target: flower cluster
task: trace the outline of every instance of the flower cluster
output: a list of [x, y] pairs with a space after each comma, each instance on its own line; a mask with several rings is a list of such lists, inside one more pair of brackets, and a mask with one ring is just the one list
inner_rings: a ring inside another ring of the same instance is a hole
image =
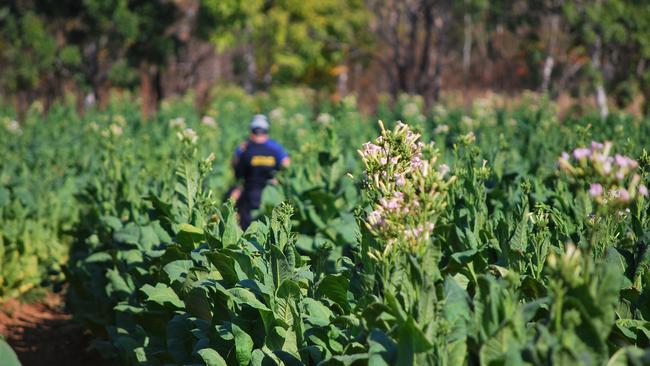
[[619, 154], [611, 155], [613, 145], [610, 141], [602, 143], [593, 141], [589, 147], [580, 147], [573, 150], [571, 154], [564, 152], [558, 161], [560, 169], [573, 179], [577, 181], [586, 181], [589, 186], [588, 193], [596, 202], [603, 205], [618, 206], [625, 205], [640, 197], [645, 197], [649, 194], [647, 187], [641, 183], [641, 177], [636, 171], [639, 165], [634, 159]]
[[15, 120], [10, 120], [8, 119], [4, 121], [4, 126], [8, 132], [12, 133], [13, 134], [19, 135], [23, 133], [23, 131], [21, 127], [19, 122]]
[[581, 250], [571, 243], [566, 246], [566, 251], [559, 255], [553, 252], [551, 252], [547, 258], [549, 269], [559, 275], [559, 277], [572, 286], [578, 286], [584, 282], [585, 278], [584, 258]]
[[201, 122], [204, 125], [208, 127], [215, 127], [216, 125], [216, 120], [211, 116], [207, 115], [202, 117]]
[[[127, 126], [127, 122], [124, 116], [120, 115], [112, 116], [112, 121], [107, 129], [103, 130], [100, 132], [101, 136], [105, 138], [114, 137], [119, 137], [124, 134], [124, 130]], [[99, 131], [101, 127], [94, 121], [89, 124], [89, 128], [95, 131]]]
[[437, 135], [441, 134], [445, 134], [449, 132], [449, 126], [445, 124], [439, 124], [441, 125], [437, 125], [433, 132]]
[[334, 117], [328, 113], [320, 113], [317, 117], [316, 122], [320, 123], [318, 124], [326, 125], [330, 124], [334, 121]]
[[179, 117], [169, 120], [169, 127], [173, 129], [177, 129], [182, 130], [186, 128], [186, 123], [184, 118], [182, 117]]
[[400, 123], [391, 131], [385, 129], [380, 120], [382, 134], [375, 141], [366, 143], [358, 151], [365, 165], [366, 186], [373, 203], [372, 211], [368, 214], [366, 222], [368, 229], [377, 237], [382, 239], [386, 247], [373, 249], [370, 254], [379, 260], [389, 254], [393, 249], [404, 250], [413, 253], [421, 252], [427, 245], [438, 216], [445, 206], [446, 191], [455, 177], [447, 177], [450, 168], [444, 163], [436, 168], [437, 152], [432, 145], [426, 145], [419, 141], [420, 135], [413, 132], [407, 125]]
[[294, 115], [290, 117], [291, 124], [292, 123], [299, 124], [303, 124], [306, 122], [306, 118], [304, 114], [300, 113], [295, 113]]
[[399, 97], [398, 102], [401, 106], [402, 115], [407, 121], [417, 123], [424, 123], [426, 119], [422, 112], [424, 101], [422, 97], [418, 96], [405, 94], [401, 94]]
[[192, 129], [191, 128], [187, 128], [182, 131], [177, 132], [177, 136], [183, 143], [187, 143], [192, 145], [196, 144], [198, 140], [198, 136], [196, 132]]
[[476, 128], [480, 123], [472, 118], [472, 117], [465, 115], [463, 115], [461, 119], [461, 125], [465, 127], [466, 129], [471, 131], [472, 130]]
[[281, 107], [277, 107], [269, 112], [269, 118], [272, 120], [279, 120], [284, 118], [285, 114], [285, 110]]
[[98, 123], [94, 121], [91, 121], [87, 126], [88, 129], [92, 131], [98, 132], [100, 129], [100, 127]]

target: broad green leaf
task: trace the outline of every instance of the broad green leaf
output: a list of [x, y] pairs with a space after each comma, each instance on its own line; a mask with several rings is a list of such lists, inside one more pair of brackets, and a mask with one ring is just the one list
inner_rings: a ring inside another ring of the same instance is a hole
[[207, 366], [227, 366], [226, 362], [220, 354], [216, 351], [212, 349], [208, 348], [204, 348], [196, 352]]
[[190, 328], [186, 318], [180, 315], [176, 315], [167, 323], [166, 332], [166, 340], [167, 350], [172, 356], [177, 364], [186, 364], [190, 362], [192, 358], [192, 349], [191, 345], [187, 340], [188, 336], [190, 336]]
[[177, 260], [167, 264], [163, 267], [163, 271], [167, 274], [171, 284], [177, 281], [183, 282], [186, 277], [188, 272], [193, 266], [193, 262], [190, 260]]
[[217, 269], [223, 278], [223, 279], [226, 284], [231, 286], [235, 284], [240, 280], [235, 269], [235, 260], [231, 257], [226, 254], [222, 253], [218, 251], [213, 251], [206, 254], [210, 261]]
[[449, 322], [449, 326], [451, 326], [451, 331], [446, 337], [448, 343], [463, 339], [467, 336], [467, 325], [471, 318], [470, 301], [467, 292], [460, 287], [454, 278], [448, 276], [445, 280], [444, 287], [444, 296], [443, 317]]
[[510, 249], [522, 255], [525, 252], [528, 245], [528, 207], [526, 207], [520, 220], [517, 224], [515, 231], [510, 241]]
[[465, 365], [467, 359], [468, 353], [467, 340], [464, 338], [448, 343], [445, 349], [447, 358], [447, 365]]
[[132, 292], [132, 290], [129, 286], [125, 280], [125, 277], [121, 276], [120, 271], [113, 269], [109, 269], [106, 273], [108, 283], [106, 287], [106, 290], [109, 295], [115, 299], [123, 299], [129, 296]]
[[248, 365], [250, 361], [252, 356], [253, 346], [253, 341], [250, 336], [235, 324], [234, 323], [231, 325], [235, 343], [236, 351], [236, 356], [240, 366], [244, 366]]
[[155, 287], [148, 284], [145, 284], [140, 290], [147, 296], [146, 301], [152, 302], [164, 307], [170, 306], [176, 308], [181, 309], [184, 307], [184, 303], [183, 303], [172, 289], [166, 285], [162, 283], [157, 283]]
[[377, 329], [373, 329], [368, 338], [368, 366], [386, 366], [395, 364], [397, 353], [397, 347], [394, 341], [388, 337], [385, 333]]
[[397, 342], [397, 365], [415, 365], [415, 354], [429, 351], [433, 346], [421, 330], [415, 323], [414, 318], [409, 314], [405, 323], [398, 325], [397, 331], [398, 337]]
[[225, 217], [225, 222], [221, 223], [222, 237], [221, 235], [222, 243], [222, 247], [225, 248], [231, 246], [237, 245], [238, 242], [243, 233], [238, 223], [232, 207], [228, 206], [225, 211], [226, 212], [221, 214]]
[[176, 240], [186, 251], [190, 251], [196, 248], [201, 242], [205, 241], [205, 236], [203, 230], [201, 229], [186, 223], [184, 223], [179, 225], [179, 230], [176, 236]]
[[319, 282], [317, 292], [330, 299], [339, 305], [346, 313], [350, 311], [351, 307], [348, 301], [347, 293], [349, 286], [349, 279], [342, 275], [327, 275]]
[[481, 365], [491, 365], [498, 361], [502, 364], [508, 364], [504, 361], [508, 358], [508, 353], [511, 351], [515, 352], [520, 348], [519, 343], [512, 330], [508, 325], [499, 330], [496, 334], [493, 335], [481, 346], [479, 354]]
[[211, 302], [215, 300], [209, 298], [206, 289], [201, 287], [196, 287], [191, 289], [184, 299], [185, 306], [187, 311], [195, 316], [208, 322], [212, 322]]
[[319, 326], [326, 326], [330, 324], [330, 320], [333, 316], [333, 312], [326, 306], [320, 302], [314, 299], [310, 298], [304, 298], [302, 301], [305, 311], [307, 315], [307, 321], [314, 325]]
[[266, 311], [270, 312], [271, 310], [265, 305], [256, 298], [255, 294], [247, 289], [238, 287], [234, 288], [228, 289], [228, 291], [232, 297], [235, 303], [241, 306], [246, 305], [250, 306], [254, 308], [262, 311]]
[[20, 366], [21, 364], [18, 359], [16, 355], [10, 346], [0, 337], [0, 360], [2, 360], [2, 366]]

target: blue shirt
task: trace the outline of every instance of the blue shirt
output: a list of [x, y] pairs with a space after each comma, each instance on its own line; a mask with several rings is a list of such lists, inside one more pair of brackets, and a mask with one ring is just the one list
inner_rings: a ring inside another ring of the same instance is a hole
[[238, 161], [235, 167], [235, 174], [238, 179], [244, 179], [244, 190], [260, 190], [264, 188], [269, 180], [272, 179], [276, 171], [280, 169], [282, 162], [288, 155], [284, 148], [280, 144], [270, 139], [265, 142], [260, 144], [249, 141], [237, 147], [235, 154]]

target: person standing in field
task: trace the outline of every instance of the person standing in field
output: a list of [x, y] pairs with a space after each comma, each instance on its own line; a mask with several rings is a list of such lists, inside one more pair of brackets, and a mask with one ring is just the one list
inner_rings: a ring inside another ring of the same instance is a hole
[[284, 148], [279, 143], [269, 138], [269, 122], [265, 115], [258, 114], [253, 117], [250, 124], [250, 134], [248, 140], [241, 143], [237, 148], [233, 157], [232, 164], [238, 184], [231, 192], [230, 197], [236, 200], [236, 205], [240, 218], [240, 225], [245, 230], [252, 221], [252, 211], [260, 207], [262, 191], [273, 179], [276, 172], [290, 163], [290, 159]]

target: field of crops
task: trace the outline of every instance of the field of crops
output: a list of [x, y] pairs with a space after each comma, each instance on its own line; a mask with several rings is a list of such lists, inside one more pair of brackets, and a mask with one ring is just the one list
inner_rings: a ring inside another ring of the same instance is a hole
[[[650, 156], [644, 148], [650, 135], [650, 121], [617, 114], [606, 120], [588, 116], [558, 120], [553, 104], [530, 94], [517, 105], [507, 110], [498, 107], [498, 100], [481, 100], [468, 112], [437, 106], [426, 110], [420, 98], [403, 96], [392, 106], [380, 107], [376, 116], [361, 115], [352, 96], [337, 103], [314, 104], [315, 96], [309, 90], [281, 89], [251, 97], [237, 89], [219, 89], [205, 114], [197, 114], [190, 98], [164, 102], [153, 121], [141, 121], [139, 106], [128, 96], [116, 96], [105, 111], [90, 111], [81, 116], [70, 106], [56, 105], [45, 115], [36, 103], [18, 124], [11, 109], [0, 109], [0, 299], [14, 298], [36, 286], [63, 287], [71, 313], [92, 333], [101, 354], [123, 365], [366, 365], [650, 365], [650, 208], [647, 189]], [[271, 135], [288, 149], [293, 163], [264, 193], [261, 219], [242, 233], [232, 203], [223, 199], [234, 178], [229, 165], [235, 146], [246, 137], [249, 118], [260, 111], [271, 119]]]

